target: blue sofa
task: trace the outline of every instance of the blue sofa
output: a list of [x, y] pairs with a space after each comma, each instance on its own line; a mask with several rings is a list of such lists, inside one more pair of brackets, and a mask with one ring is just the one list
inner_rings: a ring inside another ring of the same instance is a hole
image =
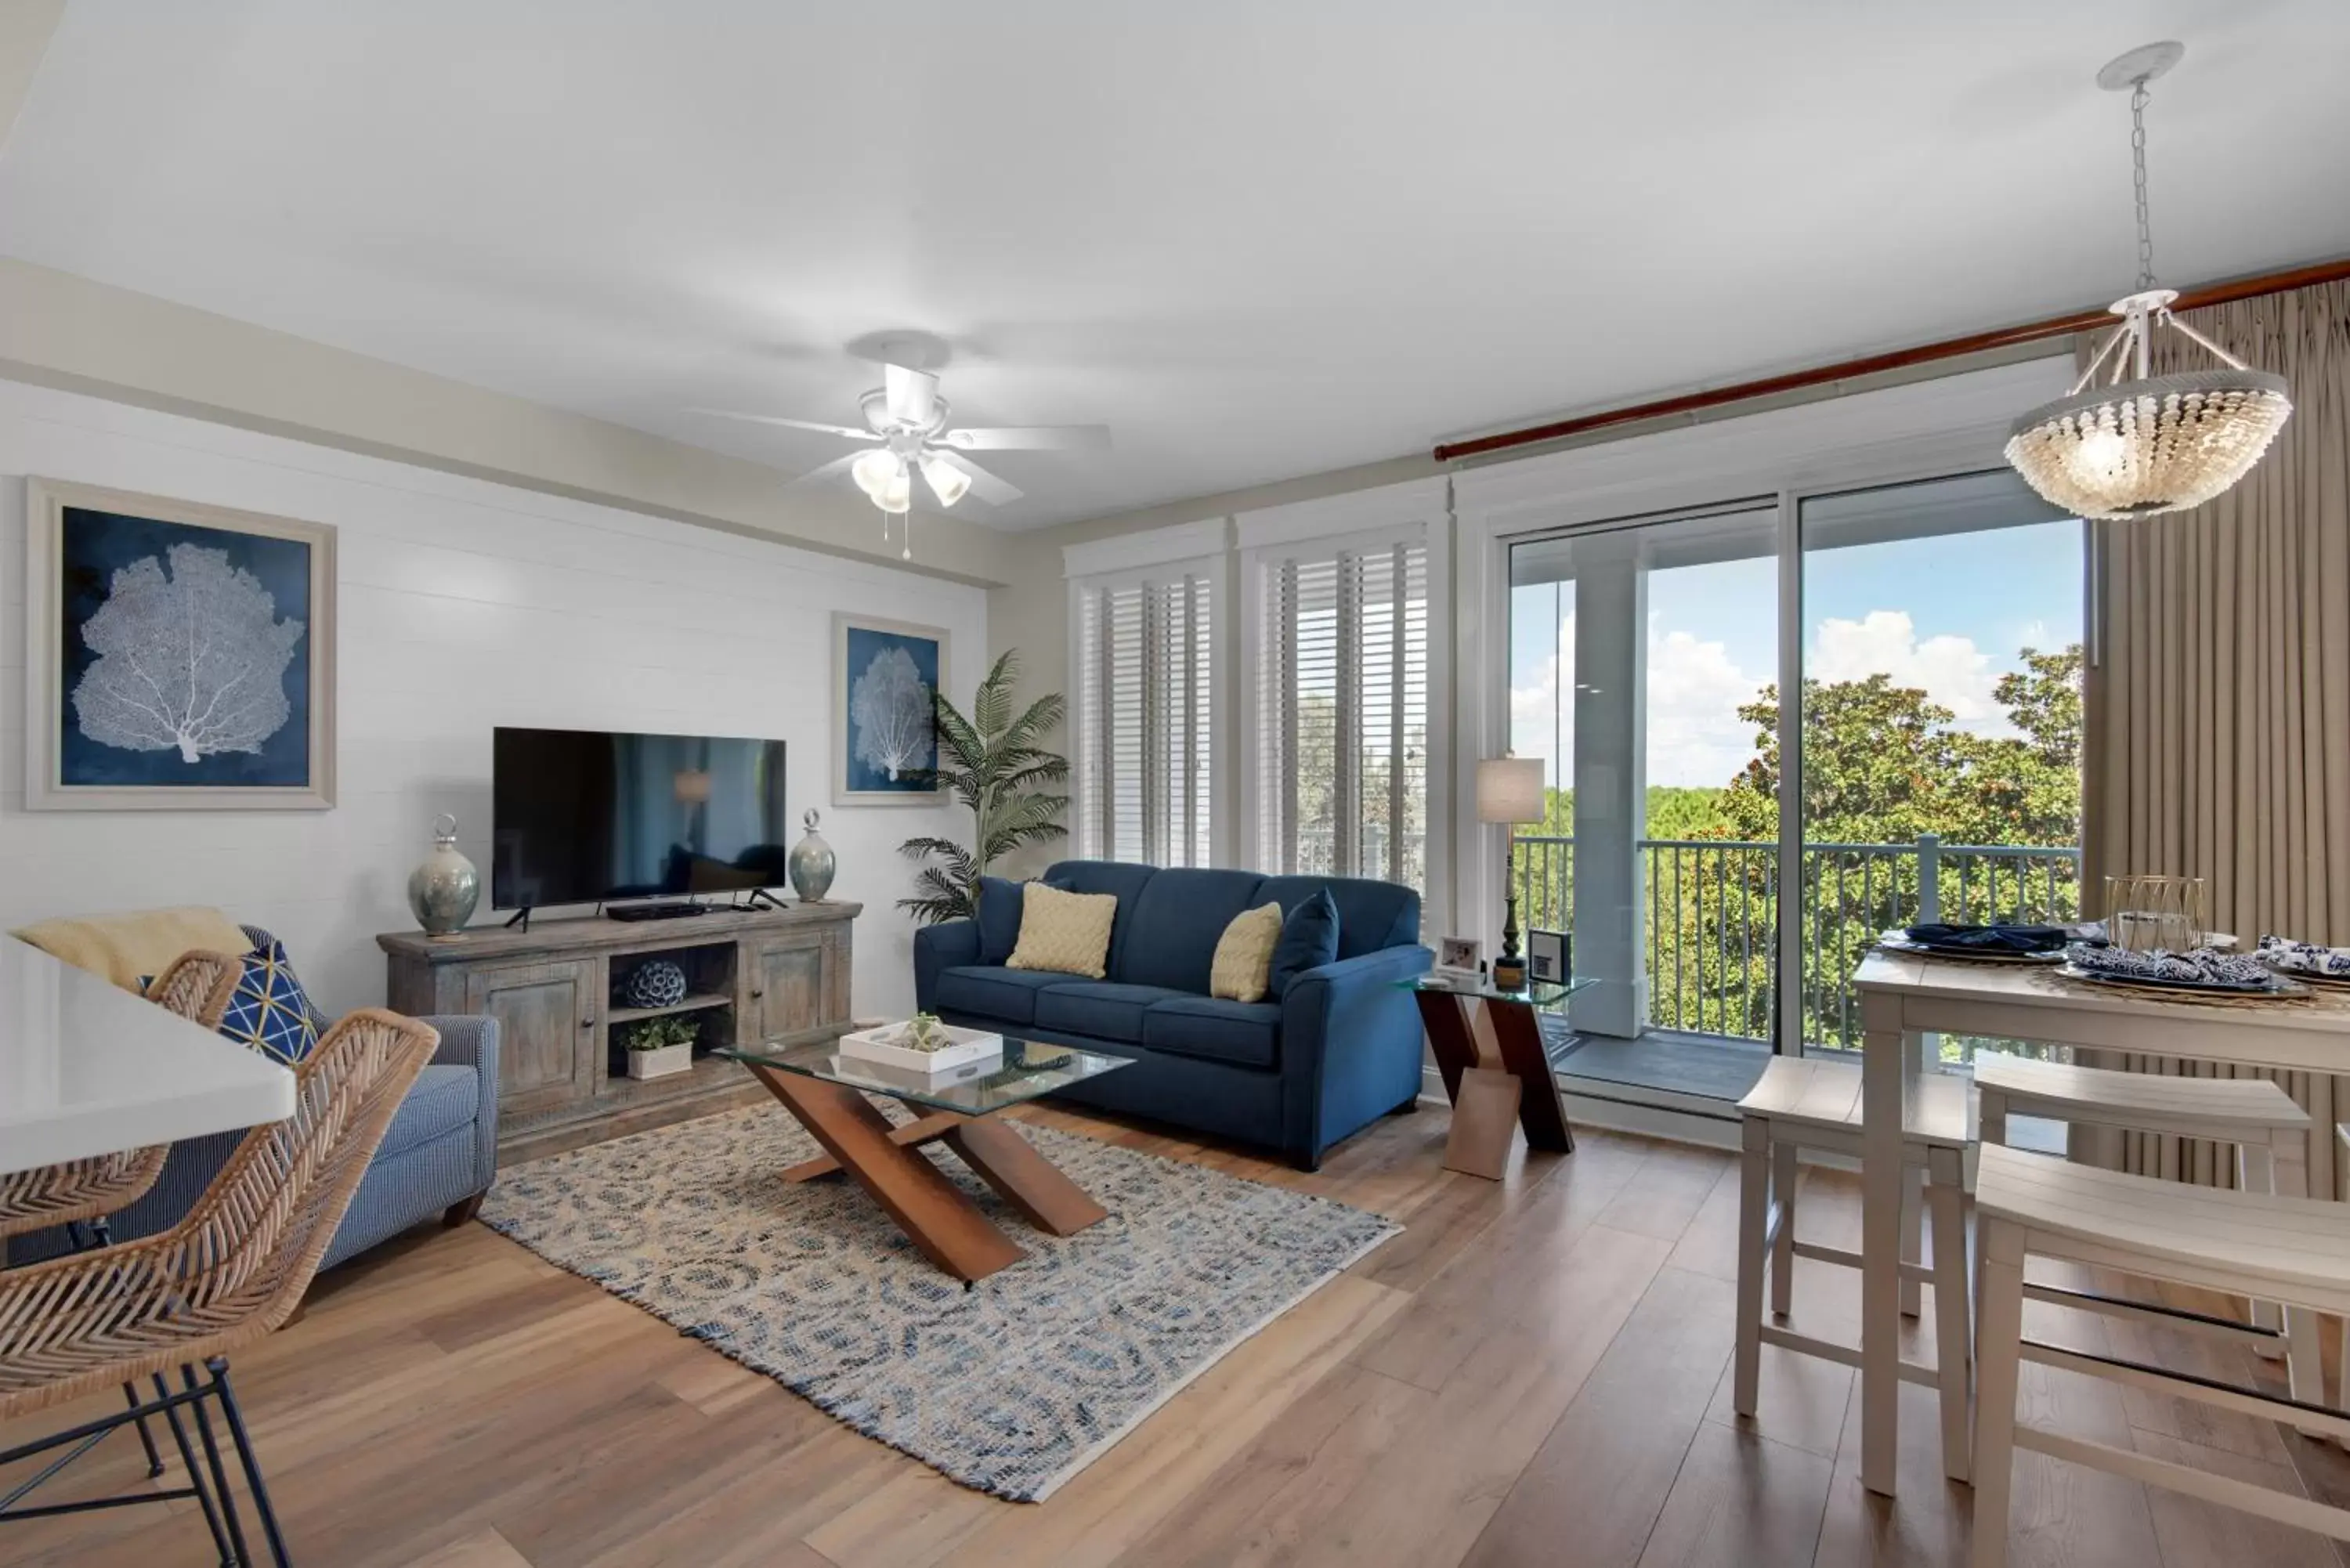
[[[495, 1178], [499, 1036], [494, 1018], [443, 1015], [421, 1019], [441, 1034], [434, 1056], [401, 1102], [319, 1266], [324, 1271], [432, 1217], [442, 1217], [453, 1223], [471, 1217]], [[245, 1136], [241, 1130], [175, 1143], [154, 1188], [109, 1220], [111, 1236], [120, 1241], [165, 1231], [183, 1218]], [[62, 1229], [17, 1237], [5, 1244], [8, 1263], [24, 1263], [68, 1250]], [[258, 948], [273, 940], [266, 930], [247, 925], [244, 930]], [[322, 1035], [332, 1023], [313, 1006], [312, 1014]]]
[[[1058, 862], [1040, 879], [1072, 891], [1118, 896], [1105, 980], [985, 963], [979, 921], [950, 921], [919, 929], [914, 944], [918, 1005], [951, 1023], [1133, 1058], [1137, 1064], [1069, 1088], [1058, 1097], [1279, 1149], [1302, 1168], [1316, 1168], [1324, 1151], [1387, 1112], [1410, 1108], [1420, 1088], [1423, 1032], [1415, 999], [1396, 983], [1429, 970], [1433, 956], [1419, 944], [1419, 896], [1409, 888], [1382, 881], [1086, 861]], [[1279, 997], [1245, 1004], [1208, 996], [1212, 951], [1232, 918], [1271, 900], [1288, 909], [1326, 888], [1340, 916], [1337, 961], [1300, 973]]]

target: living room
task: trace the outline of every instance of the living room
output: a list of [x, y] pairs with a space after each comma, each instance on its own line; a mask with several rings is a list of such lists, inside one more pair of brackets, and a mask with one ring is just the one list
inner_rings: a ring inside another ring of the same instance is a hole
[[704, 0], [653, 11], [14, 0], [0, 15], [0, 1556], [29, 1563], [552, 1564], [2331, 1563], [2350, 1537], [2350, 259], [2338, 6], [1616, 13], [1596, 6], [817, 12]]

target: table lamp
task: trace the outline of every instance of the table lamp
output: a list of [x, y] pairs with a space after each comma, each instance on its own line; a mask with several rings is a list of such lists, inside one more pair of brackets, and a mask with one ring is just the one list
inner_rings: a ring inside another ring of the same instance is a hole
[[1544, 762], [1539, 758], [1520, 759], [1506, 757], [1479, 761], [1476, 780], [1476, 806], [1481, 823], [1505, 825], [1509, 829], [1505, 857], [1506, 912], [1501, 953], [1493, 964], [1493, 983], [1509, 991], [1525, 985], [1525, 961], [1520, 954], [1514, 882], [1514, 826], [1542, 823], [1546, 817]]

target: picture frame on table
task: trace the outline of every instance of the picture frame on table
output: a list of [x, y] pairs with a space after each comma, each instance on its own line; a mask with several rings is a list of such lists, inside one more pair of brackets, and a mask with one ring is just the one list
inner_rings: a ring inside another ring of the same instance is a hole
[[833, 614], [833, 730], [831, 796], [834, 805], [935, 805], [945, 797], [934, 776], [939, 749], [934, 695], [951, 670], [951, 638], [944, 628], [837, 611]]
[[26, 480], [26, 808], [35, 810], [331, 809], [336, 800], [336, 529], [327, 524], [36, 476]]
[[1471, 938], [1448, 936], [1439, 940], [1436, 963], [1430, 972], [1431, 978], [1441, 982], [1475, 986], [1483, 981], [1482, 940]]
[[1529, 974], [1534, 981], [1552, 983], [1564, 983], [1571, 978], [1571, 937], [1565, 932], [1534, 929], [1525, 932]]

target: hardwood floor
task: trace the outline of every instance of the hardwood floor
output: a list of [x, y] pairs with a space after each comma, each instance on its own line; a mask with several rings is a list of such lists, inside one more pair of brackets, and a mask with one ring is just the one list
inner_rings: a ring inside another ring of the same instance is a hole
[[[1392, 1214], [1407, 1230], [1232, 1354], [1042, 1506], [995, 1502], [838, 1425], [791, 1394], [479, 1226], [419, 1231], [320, 1281], [303, 1320], [237, 1360], [238, 1385], [297, 1562], [337, 1568], [929, 1568], [929, 1564], [1151, 1568], [1222, 1565], [1591, 1565], [1961, 1563], [1970, 1493], [1940, 1479], [1930, 1391], [1908, 1386], [1899, 1500], [1873, 1500], [1859, 1486], [1855, 1378], [1848, 1369], [1765, 1348], [1761, 1417], [1741, 1424], [1729, 1412], [1736, 1172], [1726, 1154], [1585, 1130], [1574, 1156], [1516, 1155], [1503, 1183], [1441, 1170], [1448, 1113], [1432, 1107], [1375, 1126], [1308, 1176], [1241, 1152], [1052, 1110], [1035, 1118]], [[2015, 1562], [2123, 1568], [2334, 1564], [2331, 1542], [2026, 1454], [2016, 1480]], [[2221, 1472], [2350, 1497], [2346, 1456], [2265, 1423], [2028, 1366], [2024, 1396], [2042, 1419]], [[201, 1521], [186, 1502], [0, 1527], [0, 1562], [197, 1568], [213, 1561]], [[2244, 1381], [2278, 1375], [2229, 1347], [2033, 1303], [2034, 1334]], [[1796, 1311], [1814, 1331], [1856, 1334], [1857, 1278], [1800, 1263]], [[1805, 1234], [1856, 1245], [1857, 1189], [1833, 1172], [1806, 1173]], [[51, 1501], [144, 1484], [134, 1438], [120, 1434], [55, 1488]], [[0, 1429], [0, 1441], [79, 1419], [79, 1407]]]

